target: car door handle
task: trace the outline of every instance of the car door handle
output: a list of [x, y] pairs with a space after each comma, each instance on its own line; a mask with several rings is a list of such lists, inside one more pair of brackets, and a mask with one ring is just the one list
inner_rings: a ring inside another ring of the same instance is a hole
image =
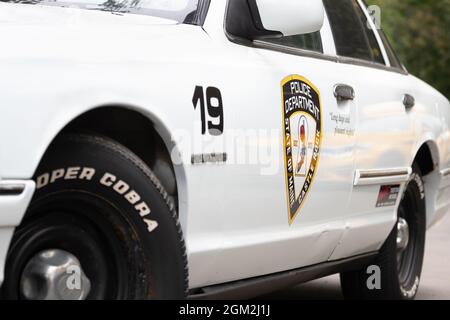
[[414, 107], [415, 105], [415, 99], [412, 95], [408, 94], [405, 94], [403, 99], [403, 103], [406, 109], [410, 109]]
[[355, 92], [353, 88], [351, 86], [343, 84], [336, 84], [334, 87], [334, 95], [338, 101], [354, 100], [355, 96]]

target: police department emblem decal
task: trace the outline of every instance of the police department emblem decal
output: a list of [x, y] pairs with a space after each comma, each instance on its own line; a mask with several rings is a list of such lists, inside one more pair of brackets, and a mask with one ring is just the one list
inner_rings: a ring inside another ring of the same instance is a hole
[[295, 218], [298, 214], [309, 192], [317, 171], [319, 159], [322, 137], [322, 127], [321, 116], [322, 110], [319, 91], [306, 79], [297, 75], [292, 75], [282, 80], [283, 118], [284, 151], [289, 224], [292, 224]]

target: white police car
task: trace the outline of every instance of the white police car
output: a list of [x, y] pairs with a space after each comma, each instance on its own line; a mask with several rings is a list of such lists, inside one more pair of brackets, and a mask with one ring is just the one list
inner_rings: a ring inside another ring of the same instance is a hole
[[[450, 103], [445, 97], [404, 70], [382, 31], [378, 29], [361, 0], [160, 0], [1, 0], [0, 7], [0, 279], [3, 299], [112, 299], [243, 298], [340, 272], [344, 294], [349, 298], [413, 299], [418, 289], [424, 252], [425, 231], [450, 210]], [[372, 290], [366, 284], [369, 265], [381, 270], [381, 290]]]

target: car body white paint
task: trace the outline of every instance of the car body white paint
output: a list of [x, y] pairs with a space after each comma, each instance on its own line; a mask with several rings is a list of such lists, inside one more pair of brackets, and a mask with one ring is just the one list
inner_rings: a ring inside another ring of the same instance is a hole
[[[297, 74], [309, 80], [320, 90], [324, 111], [322, 152], [317, 174], [300, 214], [290, 226], [287, 221], [286, 184], [283, 170], [271, 175], [261, 175], [262, 164], [214, 164], [195, 165], [184, 163], [175, 166], [179, 195], [179, 213], [188, 249], [190, 289], [283, 271], [378, 250], [395, 224], [397, 205], [386, 208], [375, 208], [381, 182], [355, 185], [355, 172], [375, 170], [410, 169], [416, 155], [422, 145], [429, 144], [436, 168], [425, 180], [427, 207], [427, 222], [429, 226], [450, 210], [450, 177], [447, 173], [450, 166], [450, 105], [448, 100], [428, 85], [410, 75], [348, 63], [340, 63], [307, 55], [296, 55], [233, 43], [227, 37], [223, 29], [226, 1], [215, 0], [211, 3], [205, 26], [180, 25], [168, 20], [136, 15], [123, 16], [73, 9], [0, 3], [0, 22], [2, 49], [0, 53], [0, 176], [3, 181], [25, 181], [28, 189], [20, 196], [0, 196], [0, 265], [4, 260], [13, 228], [19, 224], [31, 197], [33, 186], [31, 180], [40, 160], [52, 141], [65, 126], [80, 115], [97, 107], [113, 105], [134, 110], [151, 119], [168, 147], [185, 157], [206, 152], [203, 148], [184, 150], [179, 140], [181, 131], [196, 141], [207, 143], [201, 134], [198, 113], [191, 104], [195, 86], [214, 86], [222, 91], [226, 121], [223, 139], [234, 129], [274, 130], [281, 132], [282, 117], [280, 83], [286, 76]], [[355, 87], [355, 101], [338, 104], [333, 94], [333, 88], [339, 82]], [[336, 135], [334, 122], [330, 120], [329, 112], [349, 117], [354, 135]], [[326, 55], [336, 55], [326, 17], [322, 34]], [[249, 149], [252, 141], [236, 141], [236, 149], [227, 146], [213, 151], [226, 153], [233, 159], [238, 148]], [[416, 98], [416, 106], [407, 112], [401, 102], [405, 93]], [[258, 149], [270, 148], [271, 141], [260, 135], [257, 140]], [[279, 146], [272, 161], [283, 165], [283, 149]]]

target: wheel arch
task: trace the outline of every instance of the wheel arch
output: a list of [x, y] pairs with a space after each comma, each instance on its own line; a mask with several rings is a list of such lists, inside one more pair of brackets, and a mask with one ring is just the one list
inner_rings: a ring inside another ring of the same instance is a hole
[[430, 139], [425, 139], [418, 147], [415, 153], [413, 163], [418, 165], [422, 174], [424, 183], [426, 207], [426, 222], [427, 228], [431, 227], [437, 220], [436, 213], [436, 203], [441, 179], [440, 168], [440, 158], [438, 146], [434, 140]]
[[413, 163], [416, 163], [420, 168], [423, 176], [426, 176], [434, 171], [439, 169], [439, 151], [436, 143], [432, 140], [427, 140], [421, 143], [419, 147], [415, 153], [415, 155]]
[[40, 162], [49, 152], [53, 152], [52, 143], [62, 135], [70, 133], [85, 133], [103, 136], [114, 140], [128, 148], [145, 162], [152, 170], [162, 183], [169, 195], [173, 198], [183, 227], [185, 217], [180, 216], [181, 212], [185, 212], [184, 207], [187, 202], [187, 194], [185, 168], [181, 162], [174, 165], [171, 154], [180, 155], [176, 142], [172, 141], [170, 130], [159, 117], [136, 106], [121, 104], [108, 104], [92, 108], [83, 112], [67, 122], [65, 126], [57, 132], [48, 144], [40, 159]]

